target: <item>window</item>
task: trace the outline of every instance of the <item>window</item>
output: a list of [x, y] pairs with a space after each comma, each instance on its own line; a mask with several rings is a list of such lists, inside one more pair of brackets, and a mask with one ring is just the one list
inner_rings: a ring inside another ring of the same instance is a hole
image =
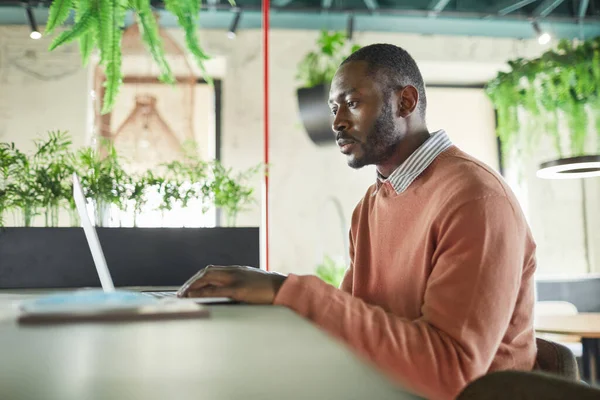
[[[111, 115], [99, 117], [100, 131], [105, 136], [109, 135], [116, 148], [117, 152], [123, 159], [127, 172], [134, 174], [160, 170], [159, 164], [183, 160], [183, 148], [190, 140], [196, 144], [198, 155], [202, 160], [210, 161], [218, 156], [217, 144], [220, 133], [220, 81], [216, 81], [212, 87], [203, 81], [191, 82], [186, 78], [178, 78], [178, 83], [173, 86], [165, 85], [150, 77], [130, 77], [124, 79], [122, 88]], [[174, 227], [211, 227], [217, 225], [217, 211], [211, 206], [205, 213], [200, 200], [192, 201], [184, 208], [177, 204], [170, 210], [159, 210], [163, 197], [155, 190], [148, 194], [147, 203], [143, 205], [134, 222], [134, 203], [128, 204], [127, 210], [121, 211], [115, 206], [111, 207], [108, 219], [104, 221], [103, 226]]]

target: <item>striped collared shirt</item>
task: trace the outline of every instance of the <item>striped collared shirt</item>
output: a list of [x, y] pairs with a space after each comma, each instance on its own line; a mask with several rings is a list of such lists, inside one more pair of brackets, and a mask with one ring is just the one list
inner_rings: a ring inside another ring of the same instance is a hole
[[377, 189], [382, 184], [386, 182], [390, 183], [397, 193], [403, 193], [410, 185], [435, 159], [441, 153], [453, 145], [451, 141], [444, 130], [439, 130], [433, 134], [393, 172], [387, 179], [383, 179], [378, 173], [378, 179]]

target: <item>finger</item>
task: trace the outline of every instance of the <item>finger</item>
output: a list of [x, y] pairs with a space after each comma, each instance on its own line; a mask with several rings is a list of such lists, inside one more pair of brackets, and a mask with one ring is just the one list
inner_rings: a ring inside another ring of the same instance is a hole
[[180, 288], [177, 292], [177, 296], [179, 297], [183, 297], [184, 293], [187, 291], [191, 284], [197, 280], [203, 275], [205, 274], [207, 270], [210, 266], [208, 266], [200, 270], [185, 282]]
[[215, 266], [209, 266], [198, 272], [195, 276], [190, 279], [182, 286], [178, 292], [178, 296], [182, 297], [186, 297], [186, 293], [190, 290], [195, 289], [199, 289], [206, 286], [226, 286], [232, 283], [233, 278], [227, 267]]
[[200, 270], [193, 276], [184, 283], [179, 290], [178, 293], [183, 293], [190, 288], [194, 284], [202, 286], [201, 281], [202, 283], [203, 278], [208, 280], [213, 278], [213, 275], [210, 275], [206, 278], [204, 277], [208, 274], [212, 274], [216, 270], [220, 270], [224, 268], [220, 266], [209, 265], [204, 268]]
[[204, 286], [206, 287], [192, 289], [187, 292], [185, 297], [194, 298], [219, 297], [235, 298], [235, 288], [226, 286], [222, 287], [216, 286]]

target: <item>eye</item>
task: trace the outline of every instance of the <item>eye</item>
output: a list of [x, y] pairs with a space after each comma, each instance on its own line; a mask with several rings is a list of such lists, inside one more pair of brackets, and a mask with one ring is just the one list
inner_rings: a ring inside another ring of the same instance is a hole
[[331, 111], [331, 113], [334, 117], [337, 113], [337, 108], [332, 108]]
[[357, 105], [357, 101], [348, 101], [347, 104], [348, 107], [351, 108], [355, 108]]

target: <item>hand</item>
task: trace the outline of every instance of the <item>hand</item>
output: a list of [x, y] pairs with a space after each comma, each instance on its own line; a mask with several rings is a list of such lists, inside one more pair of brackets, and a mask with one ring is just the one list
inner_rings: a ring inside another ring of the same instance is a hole
[[177, 297], [227, 297], [237, 301], [254, 304], [272, 304], [279, 289], [287, 277], [277, 273], [267, 272], [257, 268], [238, 266], [214, 266], [210, 265], [201, 270], [186, 282], [177, 293]]

